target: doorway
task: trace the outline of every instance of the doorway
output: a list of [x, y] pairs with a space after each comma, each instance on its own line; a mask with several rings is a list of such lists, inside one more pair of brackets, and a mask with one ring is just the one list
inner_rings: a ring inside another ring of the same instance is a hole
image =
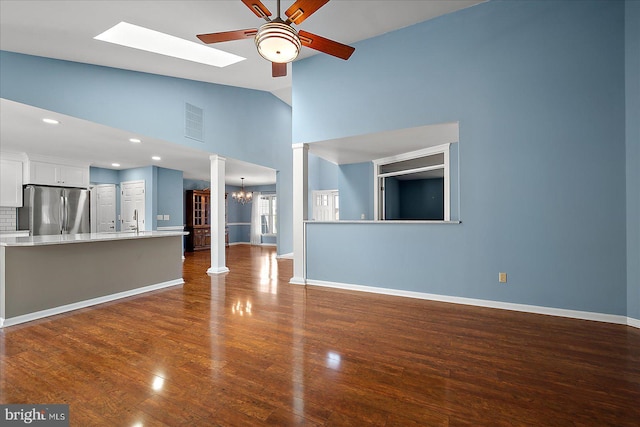
[[318, 221], [339, 221], [339, 194], [338, 190], [324, 190], [320, 191], [312, 191], [313, 205], [313, 220]]
[[102, 184], [100, 185], [96, 185], [93, 189], [96, 199], [96, 232], [112, 232], [116, 231], [116, 184]]
[[126, 231], [135, 230], [137, 226], [139, 231], [145, 231], [145, 180], [138, 181], [121, 182], [121, 231]]

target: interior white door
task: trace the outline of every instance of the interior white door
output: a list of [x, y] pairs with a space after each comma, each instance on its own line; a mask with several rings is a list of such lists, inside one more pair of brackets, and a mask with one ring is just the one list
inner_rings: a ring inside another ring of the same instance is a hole
[[322, 191], [312, 191], [313, 205], [313, 219], [317, 221], [335, 221], [339, 219], [339, 194], [337, 190], [326, 190]]
[[137, 211], [137, 226], [139, 231], [145, 231], [145, 180], [139, 181], [121, 182], [121, 231], [135, 230], [136, 226], [136, 220], [134, 215]]
[[111, 232], [116, 231], [116, 186], [113, 184], [103, 184], [95, 186], [94, 193], [96, 196], [96, 214], [97, 232]]

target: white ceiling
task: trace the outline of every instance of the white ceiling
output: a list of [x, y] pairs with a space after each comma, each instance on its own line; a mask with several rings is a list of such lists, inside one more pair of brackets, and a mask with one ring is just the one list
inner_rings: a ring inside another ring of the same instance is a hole
[[[197, 42], [196, 34], [258, 27], [264, 21], [258, 18], [239, 0], [220, 0], [202, 1], [76, 0], [64, 1], [0, 0], [0, 49], [8, 51], [93, 64], [266, 91], [270, 92], [291, 104], [291, 66], [285, 78], [271, 78], [271, 65], [258, 55], [251, 39], [218, 44], [214, 47], [248, 58], [227, 68], [217, 68], [102, 42], [92, 38], [121, 21], [127, 22]], [[480, 3], [476, 0], [423, 0], [364, 1], [332, 0], [299, 26], [305, 30], [346, 44], [350, 44]], [[82, 160], [103, 166], [118, 160], [122, 164], [149, 164], [147, 151], [162, 151], [164, 166], [185, 171], [185, 176], [201, 174], [190, 170], [208, 170], [208, 153], [195, 152], [184, 147], [176, 148], [165, 142], [148, 140], [138, 152], [128, 147], [121, 149], [105, 142], [125, 135], [118, 129], [108, 130], [102, 126], [65, 119], [66, 124], [79, 124], [77, 132], [69, 128], [67, 138], [56, 142], [57, 152], [81, 155], [72, 147], [85, 147], [88, 140], [94, 141], [89, 155]], [[2, 131], [2, 149], [14, 143], [4, 136], [21, 134], [21, 143], [36, 151], [46, 151], [53, 144], [49, 134], [43, 139], [27, 141], [25, 129], [14, 129], [18, 124], [5, 119], [5, 104], [3, 100]], [[262, 0], [272, 13], [276, 14], [276, 0]], [[299, 59], [318, 53], [304, 47]], [[293, 2], [284, 0], [282, 6], [283, 11]], [[99, 142], [105, 143], [105, 148], [96, 149]], [[23, 110], [6, 114], [28, 114]], [[180, 164], [189, 164], [183, 170]]]
[[[140, 135], [136, 135], [126, 131], [0, 98], [0, 149], [3, 151], [70, 160], [82, 164], [89, 164], [93, 166], [119, 170], [156, 165], [161, 167], [183, 171], [183, 177], [193, 179], [210, 180], [210, 153]], [[272, 184], [276, 182], [276, 170], [228, 158], [225, 165], [225, 180], [227, 184], [240, 186], [242, 176], [247, 186]], [[42, 118], [52, 118], [58, 120], [61, 124], [53, 125], [43, 123]], [[140, 138], [142, 143], [130, 143], [129, 138]], [[152, 155], [161, 157], [160, 161], [151, 160]], [[120, 167], [114, 167], [111, 163], [119, 163]]]

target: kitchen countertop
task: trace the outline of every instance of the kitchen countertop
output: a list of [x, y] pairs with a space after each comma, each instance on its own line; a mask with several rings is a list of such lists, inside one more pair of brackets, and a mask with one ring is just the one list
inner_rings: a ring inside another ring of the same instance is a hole
[[38, 246], [93, 242], [138, 239], [178, 236], [188, 235], [188, 232], [180, 231], [142, 231], [137, 234], [133, 232], [86, 233], [80, 234], [54, 235], [15, 237], [4, 237], [0, 236], [0, 246], [14, 247], [19, 246], [25, 247], [30, 246]]

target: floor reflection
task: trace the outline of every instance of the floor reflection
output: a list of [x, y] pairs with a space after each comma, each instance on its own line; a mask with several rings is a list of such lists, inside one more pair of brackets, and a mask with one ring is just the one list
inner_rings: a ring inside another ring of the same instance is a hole
[[278, 290], [278, 265], [276, 256], [276, 252], [264, 253], [260, 258], [259, 289], [260, 292], [273, 294], [277, 294]]

